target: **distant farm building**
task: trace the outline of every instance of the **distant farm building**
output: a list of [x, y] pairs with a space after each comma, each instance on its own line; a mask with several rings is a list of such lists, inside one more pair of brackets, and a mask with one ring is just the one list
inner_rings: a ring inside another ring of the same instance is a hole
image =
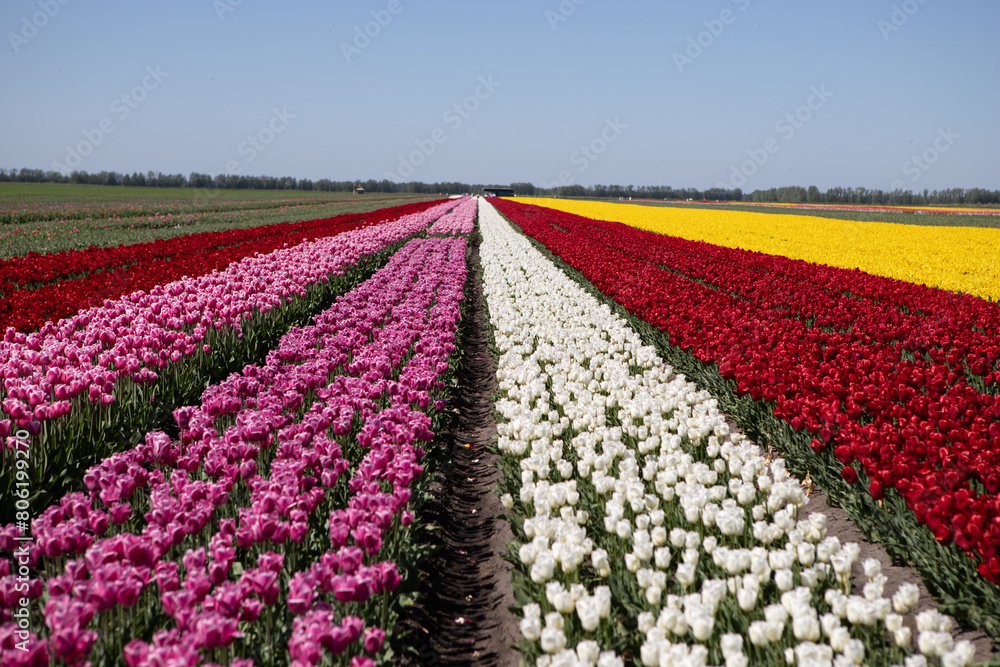
[[514, 197], [515, 195], [513, 189], [507, 188], [483, 188], [482, 192], [484, 197]]

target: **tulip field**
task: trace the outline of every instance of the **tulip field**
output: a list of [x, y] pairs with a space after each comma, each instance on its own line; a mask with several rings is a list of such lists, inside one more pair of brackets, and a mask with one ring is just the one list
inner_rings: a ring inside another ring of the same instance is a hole
[[[426, 663], [403, 619], [435, 580], [466, 575], [428, 567], [435, 521], [426, 504], [455, 491], [433, 481], [447, 465], [445, 440], [463, 400], [462, 366], [481, 353], [495, 369], [495, 440], [487, 454], [500, 472], [495, 488], [513, 537], [505, 552], [519, 637], [508, 656], [481, 656], [459, 646], [448, 664], [518, 664], [554, 666], [969, 665], [991, 656], [956, 634], [958, 624], [1000, 638], [1000, 312], [982, 275], [936, 281], [935, 258], [925, 278], [898, 279], [913, 262], [865, 269], [739, 246], [712, 229], [711, 212], [699, 211], [694, 239], [628, 207], [579, 202], [465, 198], [412, 204], [319, 220], [203, 233], [147, 243], [0, 259], [0, 407], [0, 494], [0, 664], [14, 666], [373, 665]], [[823, 513], [804, 514], [813, 482], [894, 558], [916, 566], [912, 580], [890, 587], [880, 563], [832, 532]], [[463, 343], [472, 304], [470, 278], [480, 274], [488, 342], [474, 352]], [[939, 606], [917, 605], [921, 578]], [[994, 230], [977, 230], [965, 240], [986, 247]], [[468, 617], [435, 619], [436, 623], [466, 624]]]

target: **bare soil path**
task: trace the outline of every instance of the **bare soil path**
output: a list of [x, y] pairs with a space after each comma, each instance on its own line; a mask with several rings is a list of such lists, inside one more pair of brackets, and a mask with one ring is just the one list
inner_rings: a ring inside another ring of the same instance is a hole
[[419, 658], [403, 661], [412, 665], [472, 665], [516, 667], [521, 654], [509, 647], [519, 639], [518, 620], [508, 609], [514, 602], [509, 573], [510, 565], [497, 555], [504, 552], [511, 535], [508, 524], [500, 517], [505, 511], [494, 491], [499, 472], [495, 456], [486, 449], [497, 429], [492, 413], [496, 366], [489, 352], [488, 326], [484, 310], [477, 240], [473, 245], [473, 272], [469, 275], [472, 301], [460, 344], [466, 352], [457, 376], [462, 389], [453, 406], [459, 413], [447, 437], [451, 460], [442, 468], [434, 484], [436, 498], [424, 518], [439, 527], [435, 537], [441, 550], [433, 557], [422, 577], [421, 598], [403, 621], [414, 631]]

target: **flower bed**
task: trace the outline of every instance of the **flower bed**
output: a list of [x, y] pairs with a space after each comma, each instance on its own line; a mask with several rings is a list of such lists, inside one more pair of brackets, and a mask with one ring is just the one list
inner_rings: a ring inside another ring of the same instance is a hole
[[995, 393], [1000, 343], [1000, 309], [991, 303], [867, 275], [658, 236], [621, 225], [525, 208], [504, 201], [501, 205], [528, 231], [632, 312], [669, 333], [671, 342], [705, 362], [717, 362], [724, 377], [734, 380], [739, 391], [774, 403], [774, 415], [814, 435], [813, 449], [832, 465], [838, 462], [847, 481], [854, 482], [860, 474], [875, 500], [894, 487], [942, 544], [952, 542], [978, 560], [980, 572], [991, 581], [1000, 581], [1000, 531], [992, 525], [998, 513], [995, 493], [1000, 486], [1000, 398]]
[[[422, 202], [366, 213], [349, 214], [332, 218], [191, 235], [171, 239], [111, 248], [97, 248], [40, 255], [35, 253], [0, 261], [0, 290], [7, 293], [0, 298], [0, 329], [11, 327], [26, 332], [39, 327], [48, 321], [70, 316], [82, 309], [140, 290], [146, 290], [185, 277], [197, 277], [258, 253], [264, 254], [311, 239], [378, 224], [429, 208], [436, 202]], [[42, 285], [35, 289], [23, 289], [33, 286]]]
[[[57, 323], [49, 322], [38, 332], [26, 335], [9, 329], [0, 347], [0, 374], [4, 379], [2, 411], [10, 418], [0, 421], [0, 436], [6, 437], [17, 428], [29, 429], [45, 443], [59, 442], [60, 448], [35, 448], [31, 469], [33, 491], [43, 495], [49, 487], [64, 488], [89, 465], [158, 424], [158, 417], [195, 398], [218, 370], [237, 369], [257, 356], [259, 342], [265, 351], [290, 324], [304, 323], [342, 290], [364, 276], [364, 261], [423, 230], [455, 203], [447, 203], [392, 221], [241, 260], [222, 271], [161, 285], [85, 311]], [[3, 449], [0, 488], [13, 489], [13, 450]]]
[[[915, 587], [905, 586], [889, 598], [876, 562], [864, 563], [868, 583], [862, 595], [850, 595], [850, 572], [858, 550], [826, 536], [824, 518], [796, 521], [797, 510], [806, 502], [799, 482], [788, 474], [781, 459], [772, 459], [729, 427], [714, 400], [663, 365], [652, 348], [641, 345], [638, 335], [539, 254], [486, 205], [480, 213], [485, 292], [499, 353], [498, 378], [503, 396], [496, 408], [503, 415], [498, 446], [504, 456], [505, 503], [513, 512], [519, 577], [515, 587], [522, 609], [523, 651], [538, 664], [621, 664], [624, 658], [646, 664], [856, 664], [865, 659], [869, 664], [918, 663], [924, 655], [934, 664], [968, 664], [973, 652], [969, 643], [952, 644], [949, 620], [932, 611], [919, 615], [914, 629], [903, 617], [915, 600]], [[909, 657], [915, 636], [919, 653]]]
[[[69, 664], [118, 662], [122, 656], [130, 666], [213, 660], [242, 664], [250, 656], [262, 664], [317, 664], [325, 653], [357, 666], [374, 664], [362, 653], [381, 654], [395, 604], [389, 596], [401, 581], [397, 560], [409, 549], [410, 499], [422, 471], [420, 441], [431, 440], [434, 415], [442, 406], [466, 275], [466, 238], [413, 239], [371, 278], [316, 318], [316, 325], [288, 332], [263, 366], [252, 366], [205, 391], [201, 405], [175, 411], [180, 439], [150, 432], [144, 444], [112, 456], [86, 474], [87, 494], [70, 494], [33, 523], [29, 565], [45, 569], [47, 633], [27, 639], [26, 652], [4, 642], [15, 635], [12, 600], [2, 599], [4, 626], [0, 633], [4, 664], [47, 664], [48, 658]], [[14, 551], [17, 530], [11, 525], [3, 533], [3, 550]], [[43, 597], [36, 578], [30, 597]]]
[[994, 249], [1000, 242], [1000, 229], [974, 227], [917, 225], [833, 219], [821, 216], [666, 207], [559, 199], [542, 199], [529, 202], [594, 219], [614, 221], [669, 236], [797, 259], [851, 270], [860, 269], [866, 273], [973, 295], [985, 299], [1000, 300], [1000, 267], [993, 261]]

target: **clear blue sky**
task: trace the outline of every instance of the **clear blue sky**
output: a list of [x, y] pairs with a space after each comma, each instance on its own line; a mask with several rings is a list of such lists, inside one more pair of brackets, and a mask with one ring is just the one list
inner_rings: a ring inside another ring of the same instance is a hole
[[263, 174], [315, 179], [378, 179], [496, 183], [656, 184], [702, 189], [743, 180], [743, 190], [793, 185], [925, 188], [970, 187], [1000, 188], [1000, 5], [996, 0], [711, 0], [700, 2], [549, 0], [490, 2], [375, 0], [348, 2], [249, 0], [2, 0], [0, 14], [5, 50], [0, 57], [0, 166], [52, 169], [56, 163], [92, 172], [101, 170]]

